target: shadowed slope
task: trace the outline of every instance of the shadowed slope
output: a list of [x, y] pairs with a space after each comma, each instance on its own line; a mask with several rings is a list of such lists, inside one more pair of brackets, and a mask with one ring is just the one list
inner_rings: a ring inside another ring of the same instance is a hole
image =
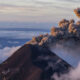
[[23, 47], [18, 50], [9, 58], [2, 64], [0, 65], [0, 69], [1, 75], [3, 79], [1, 80], [4, 80], [4, 78], [7, 80], [39, 80], [40, 79], [40, 75], [42, 71], [41, 69], [33, 65], [31, 57], [32, 52], [31, 51], [30, 45], [24, 45]]
[[56, 73], [59, 75], [64, 73], [68, 72], [68, 71], [71, 66], [57, 56], [48, 50], [48, 48], [43, 47], [45, 46], [32, 45], [26, 44], [18, 50], [10, 57], [4, 62], [0, 65], [0, 75], [1, 79], [0, 80], [50, 80], [52, 75]]

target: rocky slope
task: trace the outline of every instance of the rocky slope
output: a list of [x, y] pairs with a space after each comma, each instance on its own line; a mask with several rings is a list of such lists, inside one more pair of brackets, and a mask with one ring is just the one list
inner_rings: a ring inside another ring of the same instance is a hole
[[61, 59], [49, 50], [47, 48], [40, 46], [36, 45], [32, 45], [26, 44], [17, 51], [10, 57], [4, 62], [0, 65], [0, 80], [51, 80], [52, 75], [56, 74], [55, 73], [59, 76], [61, 75], [59, 74], [63, 74], [68, 72], [70, 67], [71, 67], [70, 65]]

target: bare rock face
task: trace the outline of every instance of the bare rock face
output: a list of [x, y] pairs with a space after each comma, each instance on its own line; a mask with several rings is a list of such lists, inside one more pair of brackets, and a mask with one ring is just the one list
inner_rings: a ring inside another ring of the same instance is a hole
[[10, 57], [0, 65], [0, 80], [51, 80], [52, 74], [53, 76], [56, 72], [59, 77], [61, 73], [62, 74], [63, 74], [68, 72], [71, 67], [70, 65], [57, 56], [48, 49], [42, 46], [34, 45], [32, 45], [26, 44], [17, 51]]

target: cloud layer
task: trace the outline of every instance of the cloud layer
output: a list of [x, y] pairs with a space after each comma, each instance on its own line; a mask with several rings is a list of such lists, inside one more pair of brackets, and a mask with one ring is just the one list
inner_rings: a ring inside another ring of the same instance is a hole
[[0, 63], [2, 63], [4, 61], [13, 54], [16, 50], [20, 48], [20, 46], [16, 47], [13, 47], [9, 48], [11, 47], [6, 47], [2, 49], [0, 49]]
[[23, 21], [27, 22], [25, 21], [30, 22], [49, 22], [56, 21], [60, 18], [66, 17], [64, 18], [68, 17], [68, 18], [73, 16], [73, 13], [72, 12], [74, 8], [79, 7], [80, 7], [79, 2], [80, 4], [80, 1], [78, 0], [69, 0], [71, 1], [67, 0], [6, 0], [8, 1], [4, 0], [1, 0], [0, 3], [0, 21], [19, 21], [23, 22], [21, 21], [25, 22]]
[[17, 39], [30, 39], [34, 36], [38, 36], [40, 34], [45, 34], [47, 32], [39, 31], [9, 31], [3, 30], [1, 31], [0, 32], [0, 38], [4, 38]]
[[68, 74], [64, 74], [59, 77], [55, 74], [55, 75], [52, 76], [52, 78], [54, 78], [56, 80], [80, 80], [80, 64], [78, 64], [78, 65], [75, 69], [71, 69], [69, 73]]

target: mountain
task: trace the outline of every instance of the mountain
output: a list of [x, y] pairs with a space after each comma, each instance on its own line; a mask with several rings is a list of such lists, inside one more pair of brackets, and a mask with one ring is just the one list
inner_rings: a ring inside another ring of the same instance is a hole
[[[54, 80], [54, 77], [51, 76], [54, 76], [56, 74], [57, 76], [61, 76], [61, 74], [65, 74], [69, 72], [70, 68], [72, 68], [72, 66], [65, 61], [63, 60], [53, 52], [51, 52], [50, 47], [52, 45], [56, 46], [57, 42], [58, 43], [62, 44], [61, 41], [67, 43], [66, 41], [71, 41], [69, 42], [73, 41], [74, 47], [75, 45], [74, 43], [76, 43], [76, 45], [79, 45], [78, 43], [80, 42], [80, 21], [78, 21], [75, 25], [75, 21], [73, 19], [69, 21], [69, 20], [64, 19], [59, 22], [59, 27], [54, 27], [51, 29], [51, 33], [50, 34], [46, 34], [35, 37], [33, 37], [31, 41], [28, 42], [24, 45], [18, 50], [10, 57], [5, 61], [1, 64], [0, 65], [0, 80]], [[70, 42], [69, 45], [70, 46], [71, 46]], [[64, 47], [66, 46], [68, 45], [64, 45]], [[72, 46], [73, 48], [73, 45]]]
[[0, 78], [1, 78], [0, 80], [51, 80], [51, 76], [55, 74], [56, 73], [59, 77], [61, 73], [62, 74], [69, 72], [68, 71], [70, 67], [71, 69], [71, 66], [60, 58], [53, 53], [47, 48], [42, 46], [27, 44], [26, 44], [23, 46], [18, 50], [10, 57], [0, 65]]

